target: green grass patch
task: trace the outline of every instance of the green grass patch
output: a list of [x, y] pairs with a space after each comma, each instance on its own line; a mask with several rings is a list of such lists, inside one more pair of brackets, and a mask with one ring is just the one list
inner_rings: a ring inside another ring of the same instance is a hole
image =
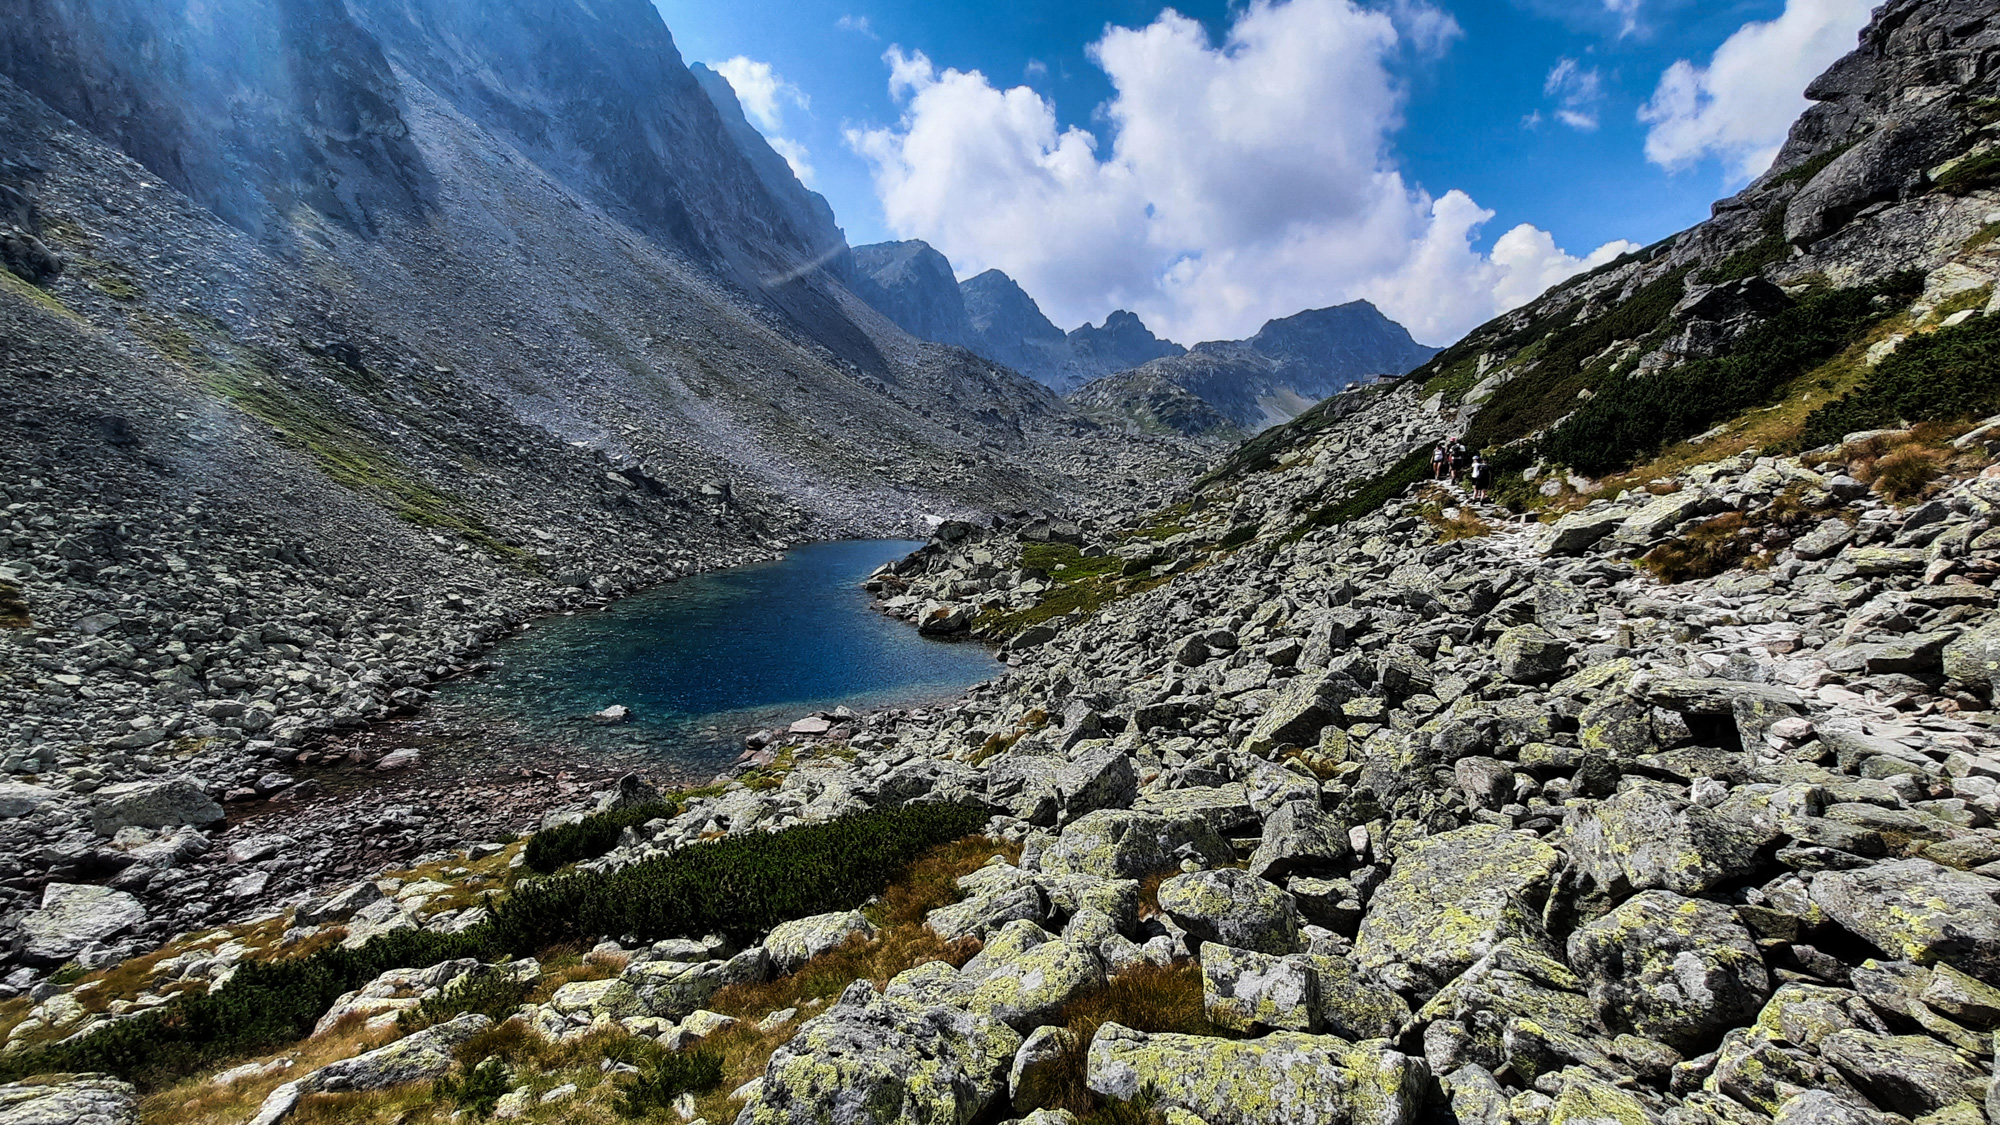
[[1809, 415], [1801, 441], [1807, 448], [1837, 442], [1847, 433], [1929, 421], [1972, 420], [2000, 412], [2000, 316], [1977, 316], [1958, 326], [1910, 336], [1852, 391]]
[[1921, 276], [1903, 274], [1873, 286], [1814, 293], [1741, 336], [1726, 355], [1608, 384], [1545, 437], [1540, 448], [1544, 458], [1595, 477], [1651, 456], [1667, 444], [1691, 437], [1768, 400], [1783, 386], [1839, 354], [1908, 299], [1921, 287]]
[[537, 873], [550, 874], [572, 863], [604, 855], [615, 848], [625, 827], [641, 825], [656, 818], [670, 819], [682, 811], [678, 804], [668, 801], [648, 803], [585, 816], [581, 822], [553, 827], [534, 834], [524, 848], [524, 864]]
[[[1863, 138], [1857, 137], [1817, 155], [1776, 176], [1767, 187], [1776, 188], [1792, 183], [1807, 184], [1835, 160], [1858, 144]], [[1777, 226], [1782, 228], [1782, 217]]]
[[11, 293], [44, 310], [81, 324], [82, 319], [53, 294], [20, 278], [9, 271], [0, 268], [0, 289]]
[[670, 1052], [648, 1043], [654, 1050], [644, 1052], [636, 1064], [640, 1070], [623, 1089], [615, 1105], [616, 1111], [626, 1118], [664, 1117], [673, 1110], [675, 1100], [685, 1093], [704, 1094], [716, 1089], [723, 1082], [722, 1056], [712, 1051], [697, 1050]]
[[168, 1003], [66, 1041], [0, 1054], [0, 1083], [45, 1073], [103, 1071], [156, 1087], [229, 1058], [271, 1050], [303, 1037], [338, 997], [392, 968], [421, 968], [459, 957], [494, 958], [589, 944], [607, 935], [635, 935], [640, 941], [723, 932], [739, 941], [752, 940], [782, 921], [859, 906], [879, 893], [931, 848], [976, 833], [990, 815], [982, 808], [933, 804], [852, 814], [832, 821], [699, 843], [612, 873], [580, 872], [526, 883], [504, 901], [490, 901], [491, 919], [456, 935], [409, 930], [379, 935], [355, 951], [334, 946], [294, 959], [243, 963], [225, 985], [212, 992], [179, 994]]
[[1125, 561], [1114, 555], [1107, 554], [1097, 557], [1086, 557], [1079, 548], [1068, 544], [1050, 543], [1024, 543], [1021, 555], [1021, 567], [1040, 572], [1059, 582], [1071, 582], [1119, 575]]
[[87, 283], [90, 288], [121, 302], [136, 302], [144, 296], [144, 290], [126, 278], [115, 274], [104, 274], [91, 278]]
[[1959, 160], [1937, 177], [1933, 185], [1936, 190], [1955, 195], [1967, 194], [1975, 190], [2000, 184], [2000, 148], [1971, 155]]

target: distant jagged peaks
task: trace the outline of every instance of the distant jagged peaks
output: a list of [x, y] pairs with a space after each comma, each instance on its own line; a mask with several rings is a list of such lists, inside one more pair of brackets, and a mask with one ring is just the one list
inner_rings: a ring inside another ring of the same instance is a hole
[[1080, 361], [1098, 360], [1106, 365], [1106, 373], [1129, 369], [1155, 359], [1185, 354], [1187, 349], [1178, 344], [1156, 337], [1134, 312], [1119, 310], [1109, 314], [1101, 328], [1087, 324], [1069, 333], [1068, 337]]
[[852, 249], [850, 257], [849, 284], [856, 294], [910, 334], [934, 342], [971, 348], [975, 340], [952, 266], [945, 256], [921, 240], [872, 244]]

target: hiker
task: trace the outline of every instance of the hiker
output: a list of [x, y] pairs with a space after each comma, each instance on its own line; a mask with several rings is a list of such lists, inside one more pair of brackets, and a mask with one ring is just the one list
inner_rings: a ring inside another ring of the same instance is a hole
[[1462, 445], [1453, 441], [1449, 455], [1449, 475], [1451, 483], [1457, 485], [1461, 473], [1464, 467], [1464, 450]]
[[1475, 501], [1482, 501], [1486, 499], [1488, 480], [1488, 469], [1482, 457], [1475, 454], [1472, 459], [1469, 474], [1469, 480], [1473, 490], [1473, 497]]
[[1431, 457], [1432, 477], [1434, 481], [1441, 479], [1447, 456], [1447, 447], [1443, 442], [1433, 446]]

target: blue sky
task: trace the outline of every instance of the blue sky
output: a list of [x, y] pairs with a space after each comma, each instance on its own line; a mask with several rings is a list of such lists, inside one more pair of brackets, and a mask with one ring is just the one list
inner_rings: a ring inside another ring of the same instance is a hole
[[[725, 66], [767, 134], [808, 167], [854, 243], [926, 236], [965, 274], [996, 265], [1017, 276], [1063, 328], [1127, 305], [1178, 339], [1244, 334], [1265, 318], [1360, 295], [1374, 300], [1430, 342], [1443, 342], [1594, 259], [1686, 228], [1763, 166], [1808, 77], [1854, 44], [1866, 0], [1292, 0], [1171, 6], [1133, 0], [1018, 0], [1008, 4], [862, 0], [655, 0], [686, 59]], [[1235, 182], [1208, 173], [1221, 164], [1241, 173]], [[1182, 101], [1177, 90], [1201, 83], [1202, 95]]]

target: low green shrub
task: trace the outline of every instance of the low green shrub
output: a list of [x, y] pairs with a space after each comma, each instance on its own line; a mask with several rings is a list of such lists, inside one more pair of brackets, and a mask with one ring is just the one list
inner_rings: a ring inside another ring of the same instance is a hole
[[685, 1093], [706, 1094], [721, 1085], [723, 1070], [721, 1056], [713, 1051], [693, 1050], [678, 1052], [659, 1052], [637, 1062], [639, 1072], [622, 1090], [613, 1107], [622, 1117], [635, 1118], [664, 1115], [673, 1110], [675, 1100]]
[[[334, 946], [291, 960], [243, 963], [227, 983], [211, 993], [182, 993], [166, 1004], [61, 1042], [0, 1055], [0, 1083], [44, 1072], [105, 1072], [154, 1086], [230, 1057], [261, 1053], [303, 1037], [339, 996], [394, 968], [422, 968], [455, 958], [532, 954], [557, 946], [631, 934], [642, 940], [721, 933], [749, 941], [782, 921], [859, 906], [884, 889], [928, 849], [979, 831], [990, 815], [979, 807], [923, 803], [893, 810], [873, 810], [772, 833], [729, 837], [695, 845], [611, 873], [577, 872], [527, 883], [504, 902], [489, 902], [490, 920], [458, 934], [405, 930], [378, 935], [356, 950]], [[503, 988], [472, 994], [504, 1005]]]
[[2000, 412], [2000, 316], [1979, 316], [1953, 327], [1911, 337], [1879, 364], [1854, 391], [1808, 415], [1800, 441], [1807, 448], [1838, 442], [1846, 433], [1931, 421], [1974, 419]]
[[436, 1080], [433, 1089], [437, 1099], [453, 1104], [475, 1120], [491, 1116], [500, 1098], [509, 1092], [513, 1077], [511, 1069], [502, 1057], [495, 1055], [485, 1059], [459, 1077], [447, 1075]]
[[439, 991], [439, 995], [424, 1000], [414, 1009], [407, 1010], [398, 1017], [398, 1024], [406, 1031], [416, 1031], [445, 1022], [467, 1013], [483, 1014], [497, 1024], [512, 1015], [526, 1000], [533, 984], [497, 967], [482, 966]]
[[624, 828], [643, 824], [657, 818], [669, 819], [681, 812], [678, 804], [668, 801], [650, 803], [588, 815], [579, 823], [556, 826], [534, 834], [524, 849], [524, 864], [532, 870], [544, 874], [552, 873], [569, 864], [604, 855], [615, 848]]
[[2000, 182], [2000, 150], [1986, 152], [1965, 158], [1944, 172], [1934, 183], [1935, 189], [1949, 194], [1962, 195]]
[[1540, 448], [1544, 458], [1591, 475], [1622, 469], [1672, 443], [1695, 435], [1750, 408], [1765, 404], [1780, 388], [1846, 349], [1920, 288], [1921, 277], [1904, 274], [1871, 286], [1814, 293], [1737, 338], [1727, 354], [1644, 375], [1612, 380], [1546, 435]]
[[970, 806], [927, 804], [858, 813], [777, 833], [737, 835], [697, 844], [608, 873], [578, 872], [527, 883], [496, 908], [489, 924], [500, 948], [528, 951], [615, 935], [636, 935], [642, 940], [720, 932], [738, 940], [752, 940], [782, 921], [859, 906], [884, 888], [917, 857], [932, 847], [979, 831], [990, 814]]

